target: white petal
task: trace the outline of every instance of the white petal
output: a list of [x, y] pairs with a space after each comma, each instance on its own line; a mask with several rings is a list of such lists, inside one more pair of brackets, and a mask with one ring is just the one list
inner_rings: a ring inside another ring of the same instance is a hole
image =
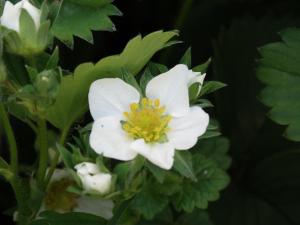
[[77, 171], [77, 173], [79, 173], [83, 175], [94, 174], [100, 173], [100, 171], [98, 167], [95, 163], [85, 162], [78, 164], [75, 166], [75, 168]]
[[101, 79], [94, 82], [92, 84], [89, 91], [89, 105], [91, 114], [95, 120], [96, 120], [102, 117], [109, 116], [114, 116], [120, 118], [123, 116], [122, 113], [129, 110], [130, 103], [135, 103], [139, 102], [140, 96], [137, 90], [133, 87], [118, 78], [107, 78], [105, 79]]
[[19, 31], [19, 19], [21, 11], [21, 4], [19, 3], [15, 5], [8, 1], [6, 1], [5, 4], [2, 16], [1, 17], [1, 25], [9, 29], [14, 30], [17, 32]]
[[105, 157], [112, 158], [120, 160], [125, 160], [123, 161], [131, 160], [136, 157], [137, 154], [129, 147], [134, 140], [130, 139], [121, 126], [120, 120], [116, 118], [112, 117], [105, 117], [95, 121], [93, 125], [92, 131], [90, 137], [90, 144], [93, 149], [99, 154], [103, 154]]
[[166, 112], [171, 115], [176, 117], [181, 116], [185, 114], [189, 111], [189, 106], [188, 85], [188, 81], [191, 75], [189, 69], [184, 65], [181, 64], [174, 67], [167, 72], [159, 75], [150, 80], [146, 88], [146, 94], [148, 98], [155, 99], [159, 99], [162, 105], [166, 106]]
[[198, 137], [205, 133], [209, 122], [209, 115], [200, 108], [202, 107], [193, 106], [188, 114], [182, 117], [178, 118], [174, 118], [169, 122], [170, 131], [167, 133], [168, 139], [174, 146], [178, 150], [184, 150], [189, 149], [197, 143]]
[[174, 161], [174, 156], [175, 150], [173, 146], [169, 143], [155, 143], [151, 144], [145, 143], [144, 139], [137, 139], [131, 146], [134, 150], [154, 164], [162, 168], [167, 170], [171, 169]]
[[112, 177], [110, 174], [106, 173], [101, 173], [93, 175], [83, 175], [78, 173], [79, 178], [80, 177], [84, 190], [88, 193], [92, 193], [96, 192], [102, 194], [106, 194], [110, 191], [111, 185], [111, 181]]
[[114, 203], [112, 202], [114, 201], [95, 198], [88, 196], [81, 196], [77, 201], [77, 207], [72, 211], [77, 212], [79, 212], [91, 214], [102, 217], [108, 220], [112, 218], [113, 217], [113, 213]]
[[30, 3], [28, 0], [23, 0], [22, 3], [23, 3], [22, 8], [24, 8], [26, 10], [33, 20], [36, 26], [36, 28], [39, 28], [40, 24], [41, 11]]

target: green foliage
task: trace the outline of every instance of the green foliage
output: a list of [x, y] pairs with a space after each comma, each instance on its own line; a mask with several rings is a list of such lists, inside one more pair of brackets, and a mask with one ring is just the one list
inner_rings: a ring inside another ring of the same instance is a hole
[[177, 151], [175, 152], [174, 163], [174, 169], [179, 172], [179, 173], [185, 177], [189, 178], [194, 181], [197, 182], [197, 179], [194, 172], [192, 159], [192, 155], [190, 152], [186, 151], [186, 152]]
[[166, 32], [158, 31], [148, 35], [143, 38], [140, 35], [131, 40], [120, 55], [109, 56], [101, 60], [97, 63], [95, 65], [91, 63], [85, 63], [78, 66], [74, 72], [74, 75], [70, 75], [63, 77], [55, 104], [49, 109], [47, 117], [49, 121], [55, 126], [61, 129], [67, 129], [87, 111], [87, 96], [90, 85], [95, 80], [106, 77], [121, 77], [122, 73], [122, 69], [125, 69], [132, 74], [135, 75], [140, 71], [156, 52], [163, 48], [167, 44], [169, 40], [177, 34], [176, 32]]
[[141, 191], [136, 196], [133, 201], [133, 208], [139, 211], [145, 218], [149, 220], [153, 218], [156, 214], [160, 212], [165, 208], [168, 203], [168, 199], [166, 195], [160, 194], [158, 191], [160, 190], [154, 190], [151, 188], [151, 184], [149, 184], [145, 183]]
[[190, 46], [186, 51], [182, 57], [180, 61], [181, 64], [185, 64], [188, 68], [191, 68], [192, 64], [191, 48]]
[[207, 158], [213, 160], [221, 169], [226, 170], [230, 167], [231, 162], [231, 158], [227, 155], [227, 153], [229, 149], [229, 140], [223, 137], [215, 137], [213, 138], [206, 139], [199, 141], [199, 142], [194, 148], [194, 149], [202, 154]]
[[93, 43], [93, 36], [91, 30], [101, 31], [99, 30], [111, 31], [115, 30], [114, 25], [108, 16], [120, 16], [121, 12], [113, 5], [111, 4], [111, 0], [90, 0], [86, 1], [74, 0], [66, 0], [62, 1], [58, 7], [56, 6], [58, 11], [52, 26], [51, 30], [54, 36], [69, 46], [73, 48], [73, 35], [77, 36], [89, 42]]
[[197, 177], [197, 183], [190, 180], [184, 180], [182, 189], [179, 193], [174, 196], [173, 201], [175, 207], [179, 210], [183, 210], [187, 212], [192, 212], [196, 207], [202, 209], [206, 209], [208, 206], [208, 202], [212, 201], [216, 201], [219, 197], [219, 191], [225, 188], [229, 183], [229, 178], [227, 174], [223, 170], [219, 169], [215, 162], [211, 160], [200, 154], [194, 154], [193, 157], [193, 162], [195, 173]]
[[299, 103], [300, 93], [299, 87], [300, 85], [300, 63], [299, 59], [300, 49], [300, 29], [292, 28], [279, 33], [283, 41], [266, 45], [259, 49], [259, 51], [262, 57], [259, 68], [257, 70], [257, 76], [266, 86], [260, 95], [262, 102], [266, 105], [272, 108], [268, 114], [271, 119], [280, 124], [288, 126], [285, 132], [285, 136], [289, 139], [295, 141], [300, 141], [300, 101]]
[[51, 211], [48, 211], [44, 212], [39, 215], [39, 219], [31, 223], [30, 225], [83, 225], [81, 224], [90, 225], [102, 225], [106, 224], [106, 222], [103, 218], [88, 214], [82, 213], [74, 213], [76, 212], [62, 214], [53, 212]]
[[204, 82], [204, 84], [201, 90], [200, 95], [201, 96], [206, 95], [210, 93], [214, 92], [226, 86], [227, 85], [223, 83], [218, 81], [207, 81], [209, 82]]

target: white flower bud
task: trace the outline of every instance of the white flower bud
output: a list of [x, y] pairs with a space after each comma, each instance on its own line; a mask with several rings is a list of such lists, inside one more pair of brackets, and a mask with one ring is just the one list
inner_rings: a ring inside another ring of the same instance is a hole
[[10, 1], [6, 1], [5, 4], [4, 8], [3, 13], [0, 19], [1, 25], [7, 28], [15, 31], [18, 32], [20, 31], [20, 16], [22, 9], [25, 9], [31, 17], [34, 22], [37, 29], [38, 29], [40, 25], [41, 11], [30, 3], [28, 0], [23, 0], [13, 5]]
[[101, 194], [105, 194], [109, 192], [111, 187], [111, 181], [112, 177], [111, 174], [107, 173], [103, 173], [101, 172], [96, 164], [88, 162], [84, 162], [75, 166], [75, 168], [80, 179], [81, 179], [82, 185], [86, 192], [93, 192], [91, 193], [97, 192]]

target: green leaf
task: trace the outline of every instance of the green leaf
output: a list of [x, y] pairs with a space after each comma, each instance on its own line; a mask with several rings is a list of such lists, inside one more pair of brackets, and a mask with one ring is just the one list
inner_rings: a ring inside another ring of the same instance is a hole
[[183, 186], [181, 192], [175, 195], [173, 199], [173, 203], [178, 210], [183, 210], [187, 212], [192, 212], [196, 207], [202, 209], [207, 209], [209, 201], [216, 201], [219, 197], [219, 192], [227, 186], [229, 182], [229, 178], [227, 174], [223, 170], [219, 169], [216, 163], [200, 154], [195, 154], [197, 155], [193, 155], [193, 161], [198, 182], [193, 182], [189, 180], [183, 181]]
[[151, 163], [147, 162], [146, 161], [146, 166], [156, 179], [159, 183], [163, 183], [166, 175], [166, 171], [158, 167]]
[[211, 58], [209, 58], [206, 62], [197, 66], [192, 69], [194, 72], [201, 72], [202, 74], [206, 73], [207, 70], [211, 62]]
[[148, 35], [143, 38], [140, 35], [131, 40], [120, 55], [109, 56], [101, 60], [97, 63], [95, 65], [91, 63], [85, 63], [80, 65], [75, 69], [74, 74], [63, 77], [61, 83], [55, 104], [49, 109], [47, 117], [48, 121], [58, 128], [63, 129], [67, 129], [88, 110], [87, 96], [90, 85], [93, 81], [106, 77], [121, 77], [122, 73], [122, 69], [125, 69], [134, 75], [141, 71], [143, 68], [156, 52], [163, 48], [169, 40], [177, 34], [176, 32], [168, 32], [158, 31]]
[[184, 64], [189, 68], [191, 68], [192, 61], [191, 52], [191, 47], [189, 47], [184, 54], [180, 60], [180, 64]]
[[186, 152], [177, 151], [175, 152], [174, 163], [174, 169], [180, 173], [182, 175], [196, 182], [197, 180], [196, 176], [195, 175], [193, 167], [192, 156], [190, 152], [186, 151]]
[[149, 67], [145, 67], [147, 68], [144, 71], [144, 72], [141, 77], [140, 82], [140, 87], [143, 92], [144, 97], [146, 95], [145, 91], [146, 93], [146, 87], [148, 83], [153, 77], [150, 71]]
[[74, 212], [70, 213], [66, 213], [62, 214], [51, 211], [46, 211], [39, 214], [39, 219], [31, 223], [31, 225], [83, 225], [81, 224], [88, 225], [102, 225], [106, 224], [106, 220], [103, 219], [103, 218], [88, 214], [84, 213], [78, 213]]
[[9, 164], [0, 156], [0, 168], [7, 168], [5, 169], [9, 168]]
[[149, 184], [146, 183], [140, 192], [136, 196], [133, 201], [133, 208], [135, 209], [142, 214], [145, 218], [149, 220], [153, 218], [156, 214], [162, 211], [167, 205], [168, 204], [168, 200], [166, 196], [157, 193], [153, 190], [152, 190], [150, 182]]
[[93, 43], [93, 36], [91, 30], [100, 31], [100, 30], [109, 31], [114, 31], [115, 29], [114, 25], [108, 16], [120, 16], [121, 12], [113, 5], [112, 5], [110, 0], [91, 0], [87, 1], [71, 0], [64, 0], [58, 8], [58, 13], [54, 21], [51, 29], [54, 36], [66, 44], [71, 47], [73, 46], [73, 35], [77, 36], [89, 42]]
[[223, 137], [214, 137], [216, 138], [212, 138], [199, 141], [197, 145], [194, 147], [198, 152], [202, 154], [207, 158], [213, 160], [221, 169], [226, 170], [230, 167], [231, 162], [231, 158], [227, 155], [227, 153], [229, 149], [229, 140]]
[[127, 83], [134, 87], [140, 94], [141, 96], [142, 94], [142, 92], [140, 87], [134, 75], [130, 73], [125, 69], [123, 69], [122, 72], [122, 79]]
[[300, 96], [300, 62], [299, 58], [300, 52], [300, 29], [295, 28], [291, 28], [279, 33], [283, 41], [266, 45], [259, 49], [262, 59], [260, 60], [260, 64], [257, 70], [257, 76], [266, 86], [260, 94], [261, 101], [266, 105], [272, 108], [268, 114], [270, 118], [280, 125], [287, 125], [287, 129], [285, 131], [286, 138], [295, 141], [300, 141], [300, 104], [299, 100]]
[[218, 81], [207, 81], [209, 82], [204, 82], [204, 84], [201, 90], [200, 95], [201, 96], [206, 95], [213, 92], [217, 91], [217, 90], [222, 88], [226, 86], [227, 85], [223, 83]]

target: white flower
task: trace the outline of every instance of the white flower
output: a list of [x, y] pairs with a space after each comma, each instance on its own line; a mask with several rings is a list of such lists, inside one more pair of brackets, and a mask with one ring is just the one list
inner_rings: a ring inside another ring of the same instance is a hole
[[106, 199], [101, 199], [98, 197], [94, 197], [90, 195], [79, 195], [68, 192], [67, 188], [76, 183], [68, 171], [64, 169], [56, 169], [52, 177], [42, 206], [39, 212], [42, 212], [46, 210], [53, 210], [60, 213], [75, 212], [80, 212], [87, 213], [102, 217], [108, 220], [113, 217], [113, 212], [114, 204], [112, 200]]
[[198, 106], [190, 106], [189, 102], [188, 89], [190, 85], [196, 82], [204, 82], [199, 80], [200, 74], [188, 69], [185, 65], [178, 65], [165, 73], [161, 74], [150, 80], [146, 88], [146, 98], [142, 98], [137, 90], [120, 79], [116, 78], [109, 78], [97, 80], [91, 85], [89, 93], [89, 105], [91, 114], [95, 121], [92, 130], [90, 137], [90, 143], [92, 147], [98, 154], [102, 154], [107, 157], [125, 161], [134, 159], [138, 154], [142, 155], [154, 164], [165, 169], [169, 169], [173, 166], [175, 150], [186, 150], [191, 148], [197, 143], [198, 137], [205, 132], [209, 122], [209, 116]]
[[10, 1], [6, 1], [5, 4], [4, 8], [3, 13], [0, 19], [1, 23], [1, 25], [7, 28], [15, 31], [18, 32], [20, 31], [20, 16], [22, 9], [26, 10], [33, 20], [36, 26], [36, 28], [39, 28], [40, 24], [41, 11], [30, 3], [28, 0], [23, 0], [13, 5]]
[[111, 187], [111, 180], [112, 178], [111, 174], [107, 173], [103, 173], [101, 172], [96, 164], [88, 162], [84, 162], [75, 166], [75, 168], [77, 171], [77, 173], [81, 180], [83, 187], [84, 188], [86, 192], [97, 192], [95, 193], [105, 194], [109, 192]]

